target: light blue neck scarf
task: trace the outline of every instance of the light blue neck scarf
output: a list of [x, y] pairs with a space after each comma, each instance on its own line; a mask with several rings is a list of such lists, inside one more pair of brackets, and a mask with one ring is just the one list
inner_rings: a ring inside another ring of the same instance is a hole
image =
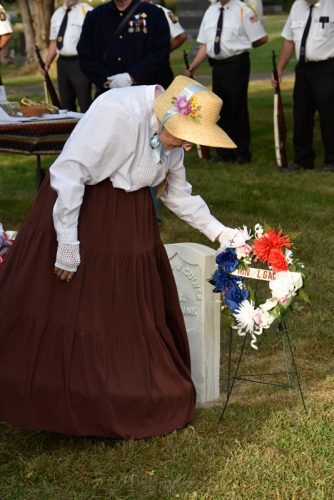
[[158, 134], [154, 134], [150, 139], [150, 145], [153, 150], [156, 162], [157, 163], [161, 162], [162, 158], [167, 156], [168, 154], [166, 150], [160, 140], [160, 136]]

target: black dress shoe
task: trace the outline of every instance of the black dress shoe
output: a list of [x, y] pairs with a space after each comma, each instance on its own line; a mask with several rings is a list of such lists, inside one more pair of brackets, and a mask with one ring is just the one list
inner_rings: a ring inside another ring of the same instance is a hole
[[225, 163], [232, 163], [234, 162], [234, 158], [230, 156], [226, 156], [218, 155], [216, 157], [212, 158], [211, 162], [218, 163], [222, 162]]
[[326, 163], [323, 168], [323, 171], [328, 172], [334, 172], [334, 164], [328, 163]]
[[289, 173], [298, 171], [304, 169], [309, 170], [314, 169], [314, 165], [301, 165], [295, 162], [290, 164], [286, 167], [282, 168], [280, 168], [281, 173]]
[[251, 157], [249, 156], [237, 156], [234, 162], [237, 164], [246, 164], [251, 162]]

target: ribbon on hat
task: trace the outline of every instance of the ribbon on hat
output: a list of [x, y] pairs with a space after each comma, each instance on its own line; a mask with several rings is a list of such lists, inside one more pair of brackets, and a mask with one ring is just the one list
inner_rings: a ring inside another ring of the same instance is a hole
[[199, 113], [200, 107], [195, 103], [193, 98], [196, 93], [207, 89], [201, 85], [197, 84], [191, 84], [183, 89], [177, 98], [173, 98], [173, 106], [166, 112], [162, 118], [161, 123], [161, 127], [166, 123], [169, 118], [176, 115], [182, 114], [186, 116], [189, 116], [196, 121], [199, 121], [200, 117]]

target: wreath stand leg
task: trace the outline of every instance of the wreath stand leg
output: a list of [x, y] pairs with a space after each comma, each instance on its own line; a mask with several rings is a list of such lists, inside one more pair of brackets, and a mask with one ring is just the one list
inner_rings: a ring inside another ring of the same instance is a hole
[[[235, 384], [236, 380], [256, 383], [279, 387], [286, 388], [291, 392], [292, 386], [293, 388], [292, 378], [295, 377], [301, 400], [305, 413], [307, 413], [307, 410], [299, 373], [296, 362], [291, 341], [286, 324], [284, 320], [280, 320], [277, 329], [282, 335], [283, 352], [285, 361], [285, 371], [253, 374], [239, 374], [240, 365], [245, 351], [246, 342], [249, 338], [249, 334], [245, 334], [242, 344], [234, 375], [231, 376], [232, 350], [232, 329], [230, 328], [228, 347], [227, 389], [227, 395], [223, 409], [219, 419], [219, 424], [223, 421]], [[286, 383], [278, 383], [260, 379], [252, 377], [265, 377], [276, 376], [279, 375], [286, 375]], [[290, 371], [289, 364], [288, 355], [290, 355], [292, 366]]]

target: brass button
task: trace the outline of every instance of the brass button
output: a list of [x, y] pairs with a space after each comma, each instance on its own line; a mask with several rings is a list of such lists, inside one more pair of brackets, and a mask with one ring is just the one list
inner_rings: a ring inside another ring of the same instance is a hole
[[123, 14], [124, 13], [120, 12], [120, 16], [123, 16]]

